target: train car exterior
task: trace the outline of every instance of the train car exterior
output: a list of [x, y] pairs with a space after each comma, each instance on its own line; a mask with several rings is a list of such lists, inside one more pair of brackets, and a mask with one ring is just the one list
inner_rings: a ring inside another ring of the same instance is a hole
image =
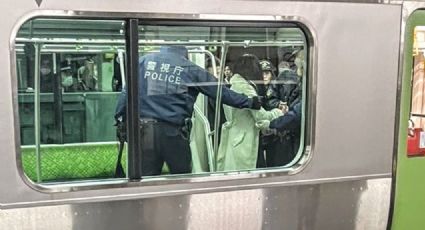
[[[424, 186], [418, 186], [424, 167], [422, 157], [410, 158], [406, 157], [407, 123], [409, 119], [412, 67], [412, 37], [414, 27], [425, 23], [417, 9], [425, 7], [425, 3], [410, 1], [354, 1], [346, 2], [292, 1], [159, 1], [89, 1], [77, 0], [65, 2], [49, 0], [6, 0], [3, 7], [6, 16], [0, 21], [0, 56], [2, 60], [0, 71], [1, 98], [0, 123], [2, 150], [0, 156], [0, 228], [6, 229], [264, 229], [421, 229], [425, 224], [419, 214], [425, 207]], [[232, 172], [216, 172], [208, 174], [161, 177], [138, 180], [114, 179], [42, 184], [31, 181], [23, 171], [18, 99], [17, 60], [17, 42], [18, 32], [24, 23], [34, 18], [48, 18], [95, 20], [122, 20], [139, 19], [141, 24], [148, 20], [153, 26], [169, 21], [179, 26], [193, 26], [209, 24], [228, 25], [247, 25], [256, 23], [261, 26], [291, 23], [305, 31], [306, 52], [303, 136], [302, 153], [295, 164], [287, 168]]]

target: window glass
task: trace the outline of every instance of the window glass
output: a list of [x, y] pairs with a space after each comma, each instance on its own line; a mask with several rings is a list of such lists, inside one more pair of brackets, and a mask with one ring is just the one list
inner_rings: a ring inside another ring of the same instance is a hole
[[[114, 123], [114, 112], [118, 96], [122, 88], [124, 70], [123, 51], [125, 50], [124, 21], [57, 19], [44, 19], [40, 18], [28, 21], [20, 29], [15, 42], [20, 126], [21, 154], [24, 172], [34, 182], [43, 183], [87, 179], [114, 178], [118, 152], [118, 145]], [[125, 169], [125, 152], [124, 150], [123, 164]]]
[[[277, 26], [210, 26], [152, 25], [144, 23], [139, 25], [139, 91], [140, 137], [139, 141], [143, 176], [154, 176], [176, 174], [247, 171], [268, 168], [285, 169], [295, 163], [303, 152], [306, 91], [307, 81], [306, 73], [307, 47], [305, 35], [301, 29], [294, 24], [285, 24]], [[112, 20], [45, 19], [31, 19], [20, 28], [15, 43], [20, 126], [21, 154], [24, 172], [33, 182], [48, 183], [127, 177], [127, 152], [125, 144], [125, 133], [117, 131], [117, 127], [124, 127], [126, 118], [125, 41], [125, 21]]]
[[[139, 25], [140, 58], [139, 83], [141, 130], [140, 142], [142, 157], [142, 176], [252, 170], [274, 167], [284, 168], [293, 164], [301, 153], [304, 133], [304, 109], [306, 90], [306, 68], [307, 46], [304, 33], [295, 25], [290, 24], [279, 27], [254, 26], [223, 26]], [[264, 101], [260, 109], [258, 101]]]

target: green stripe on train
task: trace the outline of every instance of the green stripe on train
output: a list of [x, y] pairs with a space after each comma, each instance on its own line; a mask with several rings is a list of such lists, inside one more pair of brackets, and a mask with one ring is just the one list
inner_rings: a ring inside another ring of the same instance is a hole
[[407, 144], [407, 137], [408, 121], [410, 117], [412, 68], [413, 64], [413, 39], [415, 26], [425, 26], [425, 10], [420, 10], [413, 13], [409, 18], [406, 26], [404, 63], [401, 98], [401, 105], [399, 129], [397, 162], [396, 188], [393, 218], [391, 230], [423, 230], [425, 225], [425, 218], [422, 216], [425, 209], [425, 185], [424, 181], [425, 171], [425, 157], [419, 157], [409, 158], [406, 156]]

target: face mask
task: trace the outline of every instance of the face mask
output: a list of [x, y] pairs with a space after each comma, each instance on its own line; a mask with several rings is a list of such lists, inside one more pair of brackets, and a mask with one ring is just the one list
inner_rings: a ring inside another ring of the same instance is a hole
[[72, 85], [73, 84], [73, 80], [72, 75], [68, 75], [70, 76], [65, 76], [62, 81], [62, 85], [66, 87], [68, 87]]
[[48, 68], [43, 67], [39, 69], [41, 70], [40, 71], [42, 75], [45, 75], [50, 74], [51, 70]]

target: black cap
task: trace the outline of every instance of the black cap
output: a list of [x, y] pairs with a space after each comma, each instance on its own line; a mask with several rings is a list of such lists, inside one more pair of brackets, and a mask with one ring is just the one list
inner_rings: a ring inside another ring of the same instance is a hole
[[272, 63], [270, 61], [266, 60], [262, 60], [261, 62], [260, 60], [260, 63], [262, 71], [274, 71], [276, 70]]

